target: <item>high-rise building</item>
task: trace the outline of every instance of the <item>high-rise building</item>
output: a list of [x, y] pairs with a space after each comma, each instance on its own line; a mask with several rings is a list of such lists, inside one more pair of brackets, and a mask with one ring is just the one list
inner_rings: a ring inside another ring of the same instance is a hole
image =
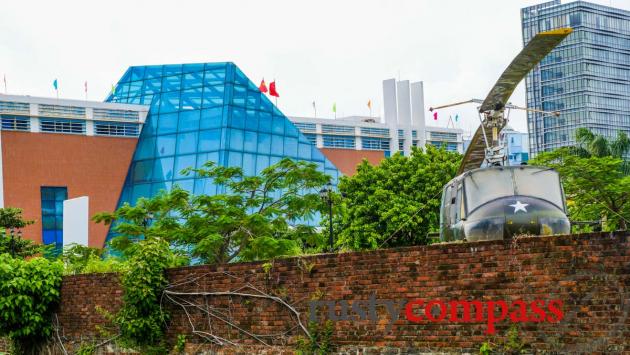
[[527, 107], [550, 111], [560, 111], [560, 117], [528, 112], [529, 148], [532, 156], [544, 151], [575, 144], [574, 133], [577, 127], [585, 127], [595, 133], [611, 138], [616, 137], [618, 130], [630, 134], [630, 11], [579, 1], [562, 4], [556, 0], [521, 9], [523, 44], [527, 44], [533, 36], [539, 32], [570, 26], [574, 31], [538, 65], [526, 78]]

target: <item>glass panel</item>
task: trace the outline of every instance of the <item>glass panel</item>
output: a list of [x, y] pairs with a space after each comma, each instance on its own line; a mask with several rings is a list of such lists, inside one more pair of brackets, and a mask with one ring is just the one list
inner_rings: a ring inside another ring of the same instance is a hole
[[175, 177], [178, 178], [193, 177], [193, 172], [187, 175], [181, 174], [181, 170], [188, 168], [195, 168], [196, 164], [196, 155], [185, 155], [176, 157], [175, 170]]
[[200, 129], [217, 128], [222, 126], [223, 107], [216, 107], [218, 108], [203, 109], [201, 113], [201, 122]]
[[228, 154], [228, 167], [242, 167], [242, 153], [238, 152], [229, 151]]
[[181, 133], [177, 135], [177, 154], [186, 154], [195, 152], [197, 148], [197, 144], [198, 132], [190, 132], [188, 133]]
[[243, 150], [244, 131], [240, 130], [232, 129], [229, 132], [230, 141], [229, 146], [230, 149], [235, 150]]
[[243, 150], [245, 151], [252, 152], [256, 152], [257, 148], [257, 138], [258, 134], [257, 132], [245, 131], [244, 134], [244, 145]]
[[140, 161], [135, 164], [133, 172], [133, 182], [147, 181], [151, 179], [152, 175], [153, 160], [149, 161]]
[[469, 212], [473, 211], [474, 209], [487, 202], [501, 197], [514, 195], [514, 190], [511, 171], [504, 169], [483, 169], [475, 172], [465, 178], [465, 188], [467, 207]]
[[199, 123], [201, 110], [188, 110], [186, 111], [181, 111], [179, 114], [179, 119], [178, 130], [179, 132], [190, 131], [199, 129]]
[[158, 127], [157, 134], [165, 134], [172, 133], [176, 132], [178, 119], [178, 113], [173, 113], [169, 114], [160, 114], [158, 120]]
[[174, 158], [170, 157], [171, 158], [160, 158], [156, 159], [153, 171], [153, 176], [154, 180], [169, 180], [173, 179], [173, 170]]
[[167, 135], [165, 136], [158, 136], [156, 140], [156, 150], [157, 156], [167, 156], [174, 155], [175, 151], [176, 135]]
[[209, 151], [218, 150], [221, 145], [221, 129], [215, 129], [213, 130], [207, 130], [199, 132], [199, 151]]
[[136, 150], [135, 157], [136, 160], [140, 160], [153, 157], [154, 153], [155, 143], [155, 137], [148, 137], [139, 140]]
[[535, 168], [521, 168], [517, 169], [514, 169], [514, 178], [516, 185], [516, 194], [521, 195], [534, 196], [548, 201], [562, 209], [564, 208], [561, 186], [559, 176], [557, 172], [553, 170], [543, 170]]
[[262, 133], [258, 133], [258, 140], [257, 144], [258, 148], [258, 153], [261, 154], [269, 154], [271, 151], [271, 135]]

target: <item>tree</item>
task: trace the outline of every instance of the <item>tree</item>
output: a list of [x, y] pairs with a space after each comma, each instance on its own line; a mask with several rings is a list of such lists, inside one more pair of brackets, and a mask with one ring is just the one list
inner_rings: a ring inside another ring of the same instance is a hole
[[51, 261], [40, 257], [36, 257], [29, 260], [14, 258], [7, 254], [0, 254], [0, 337], [5, 337], [11, 340], [13, 354], [40, 354], [42, 344], [46, 342], [52, 334], [52, 317], [60, 297], [63, 265], [58, 261]]
[[28, 220], [24, 220], [22, 216], [22, 210], [18, 208], [8, 207], [4, 208], [0, 208], [0, 228], [3, 228], [0, 232], [0, 254], [7, 253], [23, 258], [35, 255], [43, 251], [41, 247], [30, 240], [22, 238], [20, 230], [28, 225], [33, 224], [35, 221]]
[[295, 255], [318, 239], [316, 229], [308, 224], [308, 220], [313, 220], [323, 207], [317, 191], [331, 178], [318, 170], [314, 163], [298, 162], [285, 158], [276, 164], [265, 169], [257, 176], [244, 176], [241, 168], [216, 166], [213, 162], [206, 163], [202, 169], [186, 169], [185, 173], [212, 181], [227, 192], [214, 195], [202, 195], [192, 196], [189, 192], [175, 186], [171, 191], [162, 193], [152, 199], [139, 199], [135, 206], [125, 205], [113, 213], [103, 213], [96, 216], [94, 220], [114, 224], [113, 231], [120, 235], [112, 241], [112, 246], [124, 252], [133, 253], [134, 240], [158, 237], [168, 241], [176, 250], [189, 252], [196, 260], [209, 263], [223, 263], [238, 260], [260, 260], [282, 255]]
[[[603, 136], [594, 134], [588, 129], [583, 127], [576, 129], [575, 134], [577, 145], [566, 148], [569, 153], [582, 157], [604, 157], [608, 156], [621, 159], [624, 159], [630, 151], [630, 140], [624, 132], [619, 131], [616, 139], [610, 140]], [[621, 171], [626, 175], [630, 175], [630, 162], [623, 160], [621, 167]]]
[[592, 152], [598, 152], [597, 155], [591, 153], [581, 156], [575, 153], [575, 149], [568, 147], [560, 148], [554, 151], [541, 153], [531, 161], [532, 164], [552, 167], [558, 171], [563, 183], [569, 209], [569, 214], [572, 220], [597, 220], [601, 218], [606, 220], [606, 230], [627, 229], [627, 223], [630, 219], [630, 177], [624, 171], [625, 162], [621, 159], [616, 157], [603, 155], [602, 150], [605, 145], [597, 142], [597, 148]]
[[425, 151], [415, 148], [408, 158], [398, 154], [384, 160], [377, 166], [372, 166], [365, 160], [358, 166], [357, 173], [351, 177], [343, 177], [339, 184], [339, 190], [343, 197], [344, 210], [337, 219], [338, 245], [353, 249], [374, 249], [384, 246], [388, 247], [425, 244], [429, 242], [428, 233], [439, 230], [439, 215], [442, 187], [455, 176], [461, 158], [460, 154], [428, 145]]

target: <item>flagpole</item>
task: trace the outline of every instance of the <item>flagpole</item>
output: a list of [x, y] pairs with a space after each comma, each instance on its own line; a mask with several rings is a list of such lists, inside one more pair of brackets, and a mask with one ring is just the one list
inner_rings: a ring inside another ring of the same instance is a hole
[[4, 82], [5, 94], [7, 94], [8, 93], [7, 88], [6, 73], [3, 78]]

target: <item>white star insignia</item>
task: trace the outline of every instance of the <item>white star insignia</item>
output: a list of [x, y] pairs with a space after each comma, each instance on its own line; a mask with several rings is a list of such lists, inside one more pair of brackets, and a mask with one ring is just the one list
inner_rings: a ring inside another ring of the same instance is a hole
[[524, 208], [530, 204], [520, 203], [522, 202], [518, 201], [514, 204], [510, 205], [509, 206], [514, 208], [514, 212], [515, 214], [519, 211], [527, 212], [526, 208]]

